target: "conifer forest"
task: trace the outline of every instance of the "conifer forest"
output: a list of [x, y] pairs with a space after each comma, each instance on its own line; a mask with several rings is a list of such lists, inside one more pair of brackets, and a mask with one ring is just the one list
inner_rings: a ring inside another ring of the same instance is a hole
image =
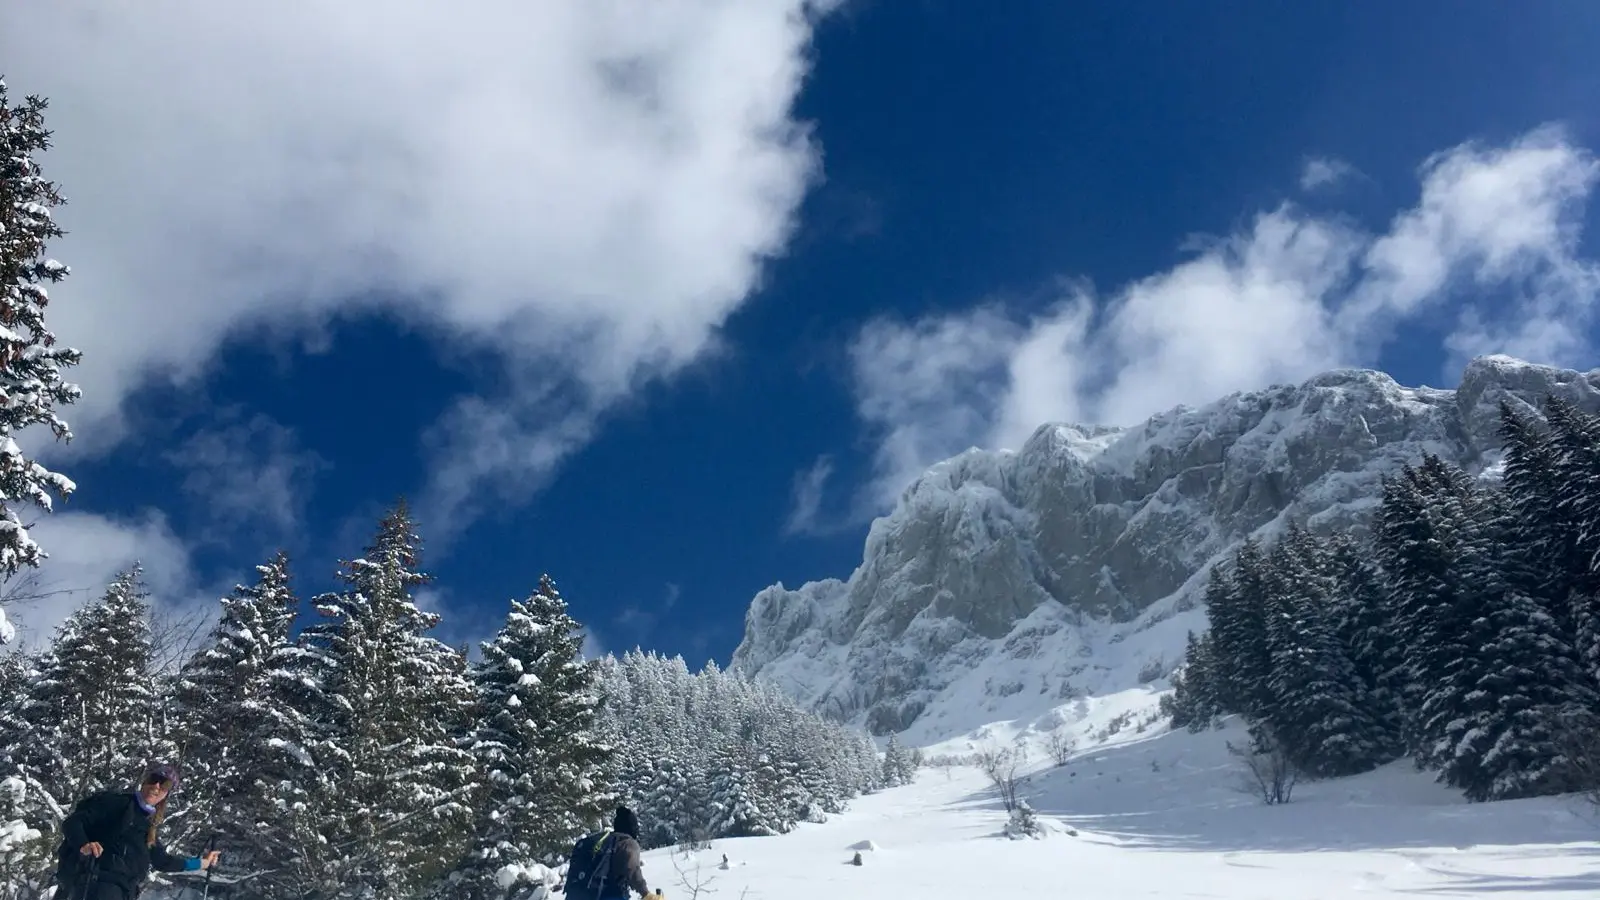
[[1293, 525], [1272, 545], [1250, 539], [1211, 573], [1206, 592], [1209, 629], [1190, 636], [1184, 664], [1164, 705], [1175, 726], [1201, 731], [1221, 715], [1238, 714], [1251, 724], [1251, 747], [1238, 749], [1282, 788], [1285, 778], [1353, 775], [1406, 756], [1473, 802], [1595, 790], [1600, 783], [1600, 620], [1600, 585], [1594, 563], [1600, 553], [1600, 418], [1548, 397], [1542, 410], [1501, 402], [1501, 465], [1477, 478], [1430, 454], [1384, 481], [1382, 498], [1365, 529], [1321, 535]]
[[803, 710], [774, 688], [715, 667], [692, 673], [683, 660], [639, 652], [584, 660], [581, 631], [549, 576], [527, 597], [511, 602], [503, 626], [476, 659], [429, 636], [440, 616], [418, 609], [412, 592], [430, 580], [418, 567], [421, 540], [403, 502], [385, 517], [363, 555], [342, 565], [339, 590], [310, 598], [314, 622], [294, 633], [300, 606], [284, 554], [260, 564], [256, 579], [222, 599], [220, 617], [197, 651], [166, 669], [137, 567], [116, 580], [99, 600], [72, 614], [41, 653], [0, 656], [0, 821], [21, 821], [39, 833], [4, 859], [0, 882], [37, 883], [49, 875], [62, 817], [76, 800], [96, 790], [126, 788], [150, 760], [174, 760], [184, 779], [162, 830], [172, 846], [197, 848], [215, 835], [234, 896], [268, 898], [391, 896], [505, 897], [502, 874], [558, 865], [577, 837], [606, 825], [617, 803], [632, 805], [641, 818], [644, 848], [781, 832], [842, 810], [849, 799], [884, 784], [886, 771], [869, 736]]

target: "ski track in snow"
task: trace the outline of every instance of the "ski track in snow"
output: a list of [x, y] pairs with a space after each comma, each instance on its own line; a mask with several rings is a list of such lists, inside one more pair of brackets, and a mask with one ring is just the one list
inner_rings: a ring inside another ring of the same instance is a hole
[[[1451, 897], [1559, 899], [1600, 896], [1600, 812], [1571, 796], [1473, 805], [1402, 760], [1360, 777], [1297, 784], [1290, 804], [1270, 808], [1240, 789], [1242, 771], [1225, 746], [1249, 740], [1241, 725], [1231, 720], [1224, 729], [1199, 733], [1125, 729], [1101, 743], [1079, 740], [1083, 748], [1066, 767], [1050, 766], [1040, 733], [997, 726], [989, 731], [1003, 743], [1020, 735], [1033, 761], [1021, 792], [1048, 825], [1078, 830], [1074, 837], [1058, 829], [1041, 839], [1011, 840], [1001, 836], [1007, 817], [984, 776], [972, 767], [923, 768], [914, 784], [855, 799], [846, 813], [782, 836], [720, 840], [690, 856], [664, 848], [645, 854], [646, 877], [671, 900], [876, 900], [922, 890], [953, 897], [1150, 898], [1225, 898], [1229, 900], [1330, 900], [1334, 898]], [[1151, 695], [1133, 691], [1126, 705], [1108, 697], [1073, 727], [1094, 731], [1119, 712], [1147, 707]], [[983, 739], [927, 747], [928, 753], [965, 752]], [[860, 868], [849, 864], [857, 846], [866, 846]], [[697, 897], [692, 887], [697, 874], [707, 882]]]

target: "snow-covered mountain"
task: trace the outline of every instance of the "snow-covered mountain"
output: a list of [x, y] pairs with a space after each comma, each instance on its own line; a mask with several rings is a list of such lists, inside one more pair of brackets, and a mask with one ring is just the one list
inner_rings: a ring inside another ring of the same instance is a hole
[[1187, 631], [1205, 627], [1200, 599], [1205, 567], [1251, 533], [1271, 534], [1293, 520], [1317, 529], [1349, 527], [1378, 502], [1382, 476], [1430, 451], [1473, 472], [1491, 471], [1498, 459], [1500, 399], [1534, 410], [1547, 392], [1590, 410], [1600, 409], [1600, 369], [1581, 374], [1494, 355], [1470, 362], [1456, 390], [1404, 387], [1382, 372], [1350, 369], [1327, 372], [1301, 383], [1230, 395], [1200, 408], [1177, 408], [1128, 429], [1058, 424], [1043, 425], [1018, 452], [971, 450], [933, 467], [905, 491], [894, 511], [871, 525], [861, 564], [849, 578], [766, 588], [753, 599], [733, 665], [778, 684], [822, 711], [924, 744], [945, 740], [987, 723], [1040, 715], [1073, 697], [1098, 696], [1162, 679], [1180, 661]]

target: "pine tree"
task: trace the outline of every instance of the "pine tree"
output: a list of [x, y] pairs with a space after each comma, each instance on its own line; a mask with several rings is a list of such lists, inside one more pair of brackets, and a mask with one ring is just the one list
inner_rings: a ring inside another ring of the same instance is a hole
[[1558, 619], [1570, 620], [1575, 648], [1591, 678], [1600, 684], [1600, 565], [1595, 564], [1600, 558], [1600, 419], [1585, 414], [1555, 397], [1547, 398], [1544, 412], [1550, 427], [1555, 469], [1553, 500], [1549, 505], [1549, 516], [1556, 518], [1566, 562], [1564, 569], [1567, 593], [1565, 607]]
[[[58, 346], [43, 317], [49, 300], [46, 284], [61, 281], [69, 268], [45, 256], [46, 242], [64, 233], [52, 218], [51, 209], [64, 203], [57, 186], [43, 178], [36, 156], [51, 147], [51, 134], [43, 124], [47, 100], [31, 95], [20, 105], [11, 105], [4, 80], [0, 80], [0, 397], [5, 397], [0, 406], [0, 578], [8, 578], [25, 566], [37, 566], [44, 553], [30, 535], [21, 515], [25, 505], [49, 512], [53, 503], [52, 493], [67, 496], [76, 488], [69, 478], [49, 470], [25, 454], [16, 440], [28, 426], [44, 425], [60, 440], [71, 440], [72, 432], [56, 411], [80, 398], [79, 388], [62, 380], [63, 369], [81, 362], [80, 351]], [[0, 624], [0, 642], [9, 637], [10, 629]]]
[[1561, 505], [1560, 455], [1555, 439], [1503, 400], [1500, 405], [1501, 422], [1500, 434], [1504, 442], [1504, 474], [1502, 482], [1508, 514], [1515, 520], [1515, 539], [1520, 551], [1503, 559], [1512, 587], [1539, 601], [1567, 630], [1575, 628], [1568, 599], [1587, 567], [1579, 560], [1576, 544], [1579, 532]]
[[1427, 691], [1440, 683], [1460, 652], [1450, 612], [1457, 604], [1451, 552], [1412, 470], [1404, 466], [1401, 478], [1384, 480], [1376, 553], [1383, 571], [1400, 650], [1392, 656], [1395, 668], [1379, 675], [1385, 683], [1397, 685], [1404, 743], [1419, 765], [1427, 766], [1436, 762], [1436, 735], [1425, 734], [1421, 719]]
[[299, 603], [291, 587], [287, 555], [281, 552], [256, 569], [257, 581], [251, 586], [238, 585], [221, 602], [222, 611], [208, 645], [184, 664], [179, 674], [176, 694], [180, 744], [186, 785], [182, 813], [171, 817], [180, 834], [197, 835], [200, 828], [218, 835], [220, 848], [240, 865], [261, 842], [260, 822], [274, 818], [272, 805], [280, 795], [275, 785], [260, 783], [261, 774], [271, 767], [279, 752], [272, 742], [277, 738], [277, 706], [282, 699], [272, 684], [290, 639], [290, 631]]
[[1214, 689], [1218, 704], [1226, 711], [1256, 717], [1269, 701], [1268, 681], [1271, 671], [1271, 658], [1267, 647], [1265, 613], [1267, 602], [1265, 563], [1260, 545], [1255, 539], [1246, 539], [1235, 553], [1230, 571], [1212, 570], [1206, 593], [1213, 645], [1218, 663], [1218, 679]]
[[39, 663], [40, 675], [21, 714], [26, 725], [36, 736], [23, 763], [65, 808], [94, 791], [124, 787], [155, 756], [163, 741], [151, 662], [152, 653], [147, 595], [141, 581], [142, 569], [137, 565], [114, 578], [101, 599], [73, 613], [56, 631], [53, 643]]
[[1318, 777], [1346, 775], [1369, 770], [1384, 760], [1387, 742], [1380, 723], [1372, 716], [1370, 696], [1328, 620], [1332, 582], [1322, 573], [1326, 565], [1318, 559], [1319, 549], [1309, 534], [1295, 528], [1269, 555], [1268, 646], [1272, 659], [1270, 707], [1260, 717], [1300, 769]]
[[1221, 676], [1214, 658], [1215, 653], [1211, 630], [1198, 636], [1192, 631], [1187, 634], [1183, 667], [1171, 677], [1172, 691], [1161, 698], [1160, 707], [1162, 713], [1170, 718], [1174, 728], [1184, 728], [1192, 732], [1203, 731], [1224, 711], [1219, 701]]
[[477, 850], [464, 873], [461, 897], [488, 896], [494, 873], [506, 865], [554, 864], [578, 838], [599, 823], [615, 800], [609, 793], [611, 750], [596, 733], [597, 665], [581, 660], [581, 626], [566, 613], [566, 604], [548, 575], [541, 577], [538, 590], [524, 601], [514, 601], [505, 624], [495, 638], [482, 646], [483, 662], [473, 671], [481, 713], [472, 737], [472, 748], [486, 777], [486, 792], [479, 806], [476, 834]]
[[910, 784], [914, 778], [915, 769], [912, 763], [910, 751], [899, 741], [898, 735], [892, 733], [887, 741], [883, 765], [883, 773], [884, 785], [895, 786]]
[[1395, 680], [1404, 673], [1403, 647], [1395, 632], [1395, 619], [1379, 571], [1368, 561], [1372, 551], [1346, 533], [1329, 538], [1329, 547], [1334, 596], [1330, 600], [1329, 614], [1334, 630], [1366, 692], [1368, 708], [1382, 735], [1382, 747], [1378, 754], [1382, 761], [1392, 760], [1404, 752], [1400, 698], [1404, 686]]
[[34, 771], [24, 768], [23, 762], [37, 736], [22, 719], [23, 708], [33, 689], [37, 672], [20, 652], [12, 652], [0, 657], [0, 898], [34, 896], [35, 889], [45, 884], [53, 868], [53, 836], [64, 813]]
[[346, 589], [314, 598], [314, 605], [326, 621], [308, 628], [309, 647], [318, 657], [321, 708], [313, 714], [321, 732], [311, 752], [336, 788], [332, 813], [321, 826], [332, 834], [332, 843], [348, 856], [340, 882], [403, 893], [414, 892], [433, 882], [466, 854], [472, 815], [468, 800], [476, 777], [471, 753], [455, 739], [470, 717], [474, 697], [461, 654], [427, 635], [440, 617], [419, 609], [411, 592], [432, 579], [417, 568], [422, 544], [403, 501], [385, 517], [364, 556], [347, 562], [338, 574]]

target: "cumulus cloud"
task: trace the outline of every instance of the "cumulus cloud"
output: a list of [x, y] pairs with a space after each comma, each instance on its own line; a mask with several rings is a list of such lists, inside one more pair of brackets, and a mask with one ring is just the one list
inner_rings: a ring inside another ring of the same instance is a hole
[[53, 630], [76, 610], [100, 597], [112, 579], [138, 562], [154, 606], [165, 621], [207, 616], [216, 597], [197, 585], [189, 551], [162, 516], [154, 512], [138, 518], [121, 519], [74, 511], [59, 511], [43, 518], [32, 531], [50, 555], [37, 570], [25, 570], [4, 586], [4, 601], [10, 618], [18, 631], [18, 643], [27, 648], [46, 644]]
[[820, 174], [817, 148], [790, 111], [806, 71], [812, 25], [841, 0], [481, 1], [464, 6], [407, 0], [311, 0], [290, 4], [158, 0], [130, 5], [54, 0], [0, 8], [0, 52], [15, 91], [51, 97], [56, 147], [44, 161], [70, 201], [58, 217], [70, 233], [51, 250], [75, 272], [55, 293], [51, 325], [86, 356], [75, 375], [86, 395], [72, 416], [79, 452], [105, 452], [124, 434], [121, 401], [146, 376], [188, 379], [202, 373], [227, 334], [310, 328], [336, 314], [385, 308], [501, 363], [497, 387], [460, 400], [431, 441], [440, 468], [425, 505], [436, 524], [473, 511], [480, 497], [504, 501], [531, 487], [593, 433], [595, 419], [642, 380], [670, 373], [714, 346], [716, 329], [758, 284], [763, 261], [785, 249], [800, 199]]
[[1589, 367], [1600, 288], [1600, 263], [1578, 255], [1579, 231], [1585, 204], [1600, 174], [1596, 158], [1555, 128], [1541, 128], [1502, 148], [1465, 144], [1428, 158], [1420, 169], [1421, 198], [1374, 235], [1286, 204], [1261, 213], [1242, 231], [1202, 244], [1195, 254], [1170, 270], [1134, 281], [1105, 298], [1072, 284], [1041, 311], [1021, 312], [990, 304], [916, 321], [877, 319], [860, 330], [851, 349], [856, 413], [876, 439], [875, 476], [856, 509], [862, 515], [880, 514], [926, 466], [974, 445], [1016, 448], [1040, 425], [1055, 420], [1129, 425], [1177, 404], [1200, 405], [1228, 392], [1296, 381], [1338, 365], [1371, 365], [1400, 328], [1422, 319], [1446, 322], [1449, 369], [1458, 371], [1469, 355], [1502, 351], [1548, 363]]

